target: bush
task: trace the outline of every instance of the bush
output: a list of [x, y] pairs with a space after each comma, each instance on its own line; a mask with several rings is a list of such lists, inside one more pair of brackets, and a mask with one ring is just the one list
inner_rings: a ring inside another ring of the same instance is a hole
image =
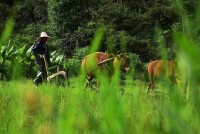
[[146, 70], [146, 65], [145, 67], [146, 63], [143, 63], [139, 57], [138, 55], [132, 53], [129, 55], [130, 61], [130, 69], [131, 67], [130, 74], [131, 74], [133, 79], [144, 79], [143, 76]]
[[78, 76], [80, 70], [81, 64], [81, 62], [83, 58], [89, 51], [89, 47], [86, 47], [82, 48], [77, 48], [74, 53], [72, 57], [67, 59], [65, 55], [64, 54], [64, 53], [58, 51], [54, 51], [51, 53], [52, 57], [51, 60], [52, 64], [52, 68], [56, 68], [57, 67], [54, 67], [58, 65], [63, 67], [65, 71], [66, 71], [72, 76]]

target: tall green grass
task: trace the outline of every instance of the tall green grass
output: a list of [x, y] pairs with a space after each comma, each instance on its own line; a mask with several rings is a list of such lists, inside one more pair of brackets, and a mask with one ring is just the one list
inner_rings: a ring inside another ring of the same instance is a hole
[[[139, 80], [132, 82], [129, 78], [125, 87], [125, 92], [122, 96], [120, 91], [114, 88], [109, 84], [101, 86], [100, 92], [96, 92], [92, 90], [85, 91], [83, 85], [81, 78], [71, 78], [73, 87], [57, 87], [56, 85], [44, 84], [38, 87], [36, 87], [30, 80], [17, 81], [13, 81], [8, 83], [1, 83], [0, 100], [0, 116], [1, 120], [0, 131], [2, 133], [19, 133], [23, 134], [28, 133], [57, 133], [61, 134], [66, 133], [199, 133], [199, 114], [197, 101], [192, 101], [189, 103], [184, 103], [184, 99], [180, 92], [181, 88], [177, 88], [170, 94], [162, 93], [152, 93], [149, 95], [146, 94], [146, 84]], [[159, 89], [165, 90], [165, 87], [159, 87]]]

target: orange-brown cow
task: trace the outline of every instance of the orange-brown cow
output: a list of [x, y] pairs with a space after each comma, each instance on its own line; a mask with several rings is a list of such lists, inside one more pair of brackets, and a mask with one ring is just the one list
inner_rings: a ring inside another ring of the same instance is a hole
[[[82, 61], [82, 69], [83, 73], [86, 77], [87, 74], [87, 78], [86, 89], [89, 85], [91, 88], [91, 82], [93, 79], [94, 78], [98, 76], [98, 73], [101, 73], [106, 72], [109, 77], [113, 76], [114, 70], [117, 66], [121, 69], [120, 70], [125, 72], [129, 69], [128, 65], [129, 67], [128, 57], [122, 54], [115, 57], [114, 55], [101, 52], [96, 52], [86, 56]], [[97, 83], [98, 85], [98, 80]]]
[[[112, 56], [106, 53], [100, 52], [96, 52], [91, 54], [90, 54], [85, 57], [82, 61], [82, 71], [85, 77], [87, 74], [87, 78], [86, 89], [89, 85], [91, 88], [92, 84], [91, 86], [91, 80], [92, 82], [93, 78], [97, 77], [97, 72], [98, 74], [99, 70], [105, 68], [104, 66], [106, 65], [102, 64], [100, 63], [102, 62], [106, 60]], [[100, 66], [99, 63], [101, 64]]]
[[176, 64], [171, 60], [154, 60], [156, 61], [151, 61], [148, 65], [147, 70], [149, 78], [149, 85], [147, 91], [148, 92], [151, 87], [153, 89], [155, 85], [154, 84], [154, 83], [157, 78], [161, 78], [161, 77], [166, 80], [170, 81], [171, 84], [173, 84], [177, 83], [177, 74], [178, 72]]

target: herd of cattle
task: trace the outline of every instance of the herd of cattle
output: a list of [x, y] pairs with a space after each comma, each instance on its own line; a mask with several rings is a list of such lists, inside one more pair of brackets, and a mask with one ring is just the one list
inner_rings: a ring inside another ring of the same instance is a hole
[[[130, 68], [130, 62], [129, 55], [127, 54], [119, 54], [117, 55], [109, 54], [101, 52], [95, 52], [93, 53], [88, 55], [83, 58], [82, 63], [82, 71], [87, 80], [86, 84], [86, 88], [92, 86], [92, 81], [95, 77], [97, 80], [97, 86], [99, 86], [100, 82], [99, 78], [101, 74], [106, 74], [110, 80], [114, 74], [117, 69], [121, 73], [126, 73]], [[178, 69], [174, 61], [170, 60], [157, 60], [149, 62], [146, 70], [148, 74], [149, 81], [149, 85], [148, 86], [147, 91], [154, 88], [155, 86], [154, 87], [155, 80], [161, 77], [165, 80], [168, 81], [173, 84], [177, 83], [178, 75]]]

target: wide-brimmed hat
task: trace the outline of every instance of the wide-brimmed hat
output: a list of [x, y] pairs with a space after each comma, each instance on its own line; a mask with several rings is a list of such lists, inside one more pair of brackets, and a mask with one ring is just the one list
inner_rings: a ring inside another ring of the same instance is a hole
[[50, 38], [52, 37], [48, 36], [46, 32], [41, 32], [40, 37], [38, 37], [38, 41], [42, 40], [41, 39], [41, 38], [46, 37], [46, 38]]

